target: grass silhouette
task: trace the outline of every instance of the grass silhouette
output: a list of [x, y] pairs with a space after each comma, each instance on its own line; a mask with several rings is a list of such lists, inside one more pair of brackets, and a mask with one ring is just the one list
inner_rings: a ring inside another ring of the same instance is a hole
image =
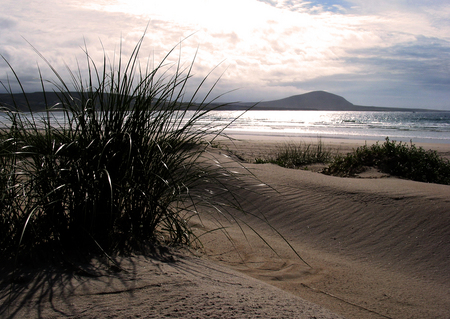
[[[141, 69], [139, 54], [144, 37], [142, 37], [127, 60], [121, 55], [112, 62], [105, 53], [101, 66], [96, 66], [86, 47], [87, 75], [80, 70], [69, 70], [72, 81], [68, 84], [53, 66], [36, 50], [56, 77], [56, 81], [45, 81], [38, 69], [45, 98], [49, 83], [59, 99], [57, 105], [50, 105], [46, 98], [46, 112], [34, 112], [29, 106], [28, 112], [19, 112], [24, 107], [13, 100], [12, 105], [2, 105], [6, 120], [0, 133], [0, 159], [1, 163], [0, 182], [0, 250], [4, 256], [36, 256], [45, 251], [57, 256], [71, 250], [112, 252], [137, 249], [160, 242], [171, 245], [190, 244], [197, 239], [189, 227], [189, 218], [197, 213], [199, 202], [213, 204], [214, 200], [206, 191], [202, 194], [192, 191], [201, 181], [213, 180], [220, 174], [203, 160], [206, 147], [221, 133], [212, 122], [199, 121], [210, 112], [221, 107], [210, 95], [217, 82], [212, 84], [200, 98], [200, 93], [210, 74], [202, 80], [190, 98], [186, 98], [186, 90], [192, 75], [193, 62], [184, 68], [180, 60], [171, 64], [167, 61], [175, 48], [153, 69]], [[3, 57], [21, 88], [26, 102], [26, 93], [18, 76], [7, 60]], [[10, 83], [1, 83], [13, 98]], [[65, 119], [59, 122], [54, 116], [54, 112], [58, 112]]]

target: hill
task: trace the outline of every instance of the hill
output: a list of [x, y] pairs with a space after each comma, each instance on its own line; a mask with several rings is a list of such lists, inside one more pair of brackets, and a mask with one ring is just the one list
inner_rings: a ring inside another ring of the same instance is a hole
[[[348, 101], [344, 98], [335, 94], [330, 93], [323, 91], [315, 91], [304, 94], [297, 95], [282, 99], [270, 101], [262, 102], [253, 107], [253, 110], [303, 110], [326, 111], [429, 111], [431, 110], [397, 108], [355, 105]], [[245, 109], [255, 104], [256, 103], [235, 103], [228, 106], [231, 109], [238, 110]]]
[[[31, 109], [31, 110], [37, 112], [46, 110], [46, 99], [47, 101], [47, 105], [54, 106], [59, 104], [59, 100], [58, 95], [54, 92], [46, 92], [46, 95], [42, 92], [36, 92], [32, 93], [27, 93], [26, 97], [22, 94], [13, 94], [13, 97], [9, 94], [0, 94], [0, 107], [9, 107], [14, 106], [14, 101], [19, 110], [24, 111], [30, 111], [27, 105], [28, 103]], [[77, 93], [73, 96], [77, 97]]]
[[259, 103], [261, 107], [273, 109], [284, 109], [307, 110], [355, 110], [357, 107], [342, 97], [337, 95], [322, 91], [316, 91], [304, 94], [292, 96], [287, 98], [271, 101]]
[[[326, 111], [410, 111], [431, 111], [423, 109], [413, 109], [397, 108], [354, 105], [343, 97], [323, 91], [315, 91], [304, 94], [297, 95], [277, 100], [256, 103], [251, 102], [245, 103], [231, 103], [219, 109], [224, 110], [246, 110], [252, 107], [252, 110], [303, 110]], [[33, 111], [45, 111], [45, 101], [43, 92], [27, 93], [28, 101]], [[21, 111], [30, 111], [26, 106], [26, 100], [22, 94], [14, 94], [14, 98]], [[13, 105], [12, 97], [8, 94], [0, 94], [0, 106]], [[59, 102], [57, 94], [49, 91], [46, 95], [48, 105], [54, 105]], [[73, 93], [76, 98], [78, 93]]]

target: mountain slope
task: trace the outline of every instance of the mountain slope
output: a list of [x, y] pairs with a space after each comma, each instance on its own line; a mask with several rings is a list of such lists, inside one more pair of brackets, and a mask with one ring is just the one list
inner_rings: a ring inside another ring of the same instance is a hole
[[[388, 107], [361, 106], [353, 104], [341, 96], [323, 91], [314, 91], [305, 94], [297, 95], [278, 100], [268, 101], [256, 103], [231, 103], [219, 109], [222, 110], [246, 110], [252, 107], [252, 110], [304, 110], [327, 111], [410, 111], [430, 111], [432, 110], [418, 109], [392, 108]], [[28, 101], [33, 111], [45, 111], [44, 96], [42, 92], [27, 93]], [[25, 98], [22, 94], [14, 94], [14, 98], [20, 109], [24, 111], [28, 111]], [[14, 105], [9, 94], [0, 94], [0, 106]], [[48, 105], [54, 105], [58, 103], [58, 96], [53, 92], [48, 92], [47, 97]], [[209, 106], [214, 107], [218, 105], [214, 103]], [[79, 93], [73, 93], [76, 98]]]
[[252, 106], [253, 106], [252, 110], [303, 110], [326, 111], [386, 111], [384, 112], [393, 111], [405, 111], [409, 112], [422, 111], [430, 111], [432, 110], [420, 109], [415, 109], [397, 108], [385, 107], [365, 106], [355, 105], [348, 101], [344, 98], [335, 94], [330, 93], [323, 91], [315, 91], [304, 94], [297, 95], [282, 99], [257, 103], [235, 103], [227, 106], [228, 109], [235, 110], [240, 110], [247, 109]]
[[278, 109], [315, 110], [354, 110], [359, 107], [354, 105], [342, 97], [337, 95], [322, 91], [316, 91], [304, 94], [292, 96], [290, 97], [278, 100], [265, 102], [262, 102], [258, 105], [262, 108]]

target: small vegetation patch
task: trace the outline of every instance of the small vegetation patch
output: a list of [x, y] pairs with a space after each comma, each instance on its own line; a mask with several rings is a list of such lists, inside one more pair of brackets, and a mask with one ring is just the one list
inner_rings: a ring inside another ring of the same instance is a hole
[[416, 181], [450, 185], [450, 162], [446, 159], [439, 156], [436, 151], [430, 150], [427, 151], [420, 147], [410, 144], [392, 141], [387, 138], [383, 144], [376, 143], [370, 147], [366, 145], [360, 147], [344, 156], [336, 156], [330, 164], [324, 171], [325, 174], [340, 176], [353, 176], [366, 170], [367, 167], [375, 167], [381, 171], [388, 174]]
[[287, 143], [279, 147], [273, 156], [266, 158], [258, 158], [254, 161], [259, 164], [266, 163], [271, 163], [288, 168], [303, 168], [308, 165], [320, 163], [328, 163], [332, 158], [332, 152], [325, 146], [320, 139], [316, 144], [298, 143]]

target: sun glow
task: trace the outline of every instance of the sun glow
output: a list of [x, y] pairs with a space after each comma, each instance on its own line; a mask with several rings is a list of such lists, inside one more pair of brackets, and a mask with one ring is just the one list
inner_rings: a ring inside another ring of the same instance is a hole
[[158, 1], [119, 0], [115, 1], [99, 1], [84, 5], [91, 9], [110, 12], [118, 12], [138, 17], [153, 23], [149, 28], [148, 35], [154, 44], [163, 45], [162, 41], [168, 42], [172, 45], [181, 39], [189, 36], [191, 49], [198, 48], [202, 51], [202, 63], [207, 69], [226, 59], [229, 73], [238, 78], [252, 79], [258, 85], [276, 80], [310, 79], [319, 76], [326, 76], [338, 73], [347, 73], [351, 71], [340, 65], [339, 61], [345, 53], [344, 47], [351, 43], [352, 48], [367, 46], [367, 42], [381, 41], [370, 32], [359, 30], [360, 18], [352, 18], [325, 13], [312, 15], [305, 10], [292, 11], [286, 8], [278, 8], [253, 0], [234, 0], [226, 1], [194, 0], [190, 1], [176, 0]]
[[[70, 60], [80, 47], [88, 46], [93, 59], [102, 58], [103, 50], [113, 58], [120, 44], [124, 56], [129, 55], [147, 27], [140, 57], [159, 62], [173, 49], [170, 62], [176, 63], [179, 57], [184, 61], [195, 61], [195, 76], [203, 77], [219, 64], [218, 74], [224, 73], [219, 84], [229, 90], [238, 88], [253, 92], [253, 100], [257, 100], [272, 92], [270, 98], [274, 99], [315, 90], [327, 90], [346, 96], [351, 90], [357, 104], [379, 104], [382, 96], [384, 107], [399, 103], [409, 108], [411, 103], [420, 107], [428, 99], [432, 99], [447, 107], [447, 92], [449, 31], [448, 14], [450, 6], [439, 1], [414, 1], [418, 6], [407, 5], [405, 1], [393, 1], [383, 0], [375, 5], [361, 0], [188, 0], [102, 0], [32, 1], [22, 9], [9, 0], [2, 6], [8, 17], [2, 22], [4, 37], [0, 39], [1, 54], [23, 69], [25, 75], [35, 66], [34, 52], [26, 43], [20, 44], [15, 40], [24, 37], [38, 49], [51, 62], [63, 67], [66, 62], [72, 68], [77, 69], [75, 59]], [[417, 94], [417, 87], [423, 87], [423, 99], [406, 98]], [[364, 88], [376, 97], [368, 102], [368, 93], [361, 93]], [[247, 94], [237, 93], [237, 99], [251, 99]], [[396, 98], [398, 91], [411, 92]], [[386, 93], [379, 94], [379, 87], [383, 87]]]

